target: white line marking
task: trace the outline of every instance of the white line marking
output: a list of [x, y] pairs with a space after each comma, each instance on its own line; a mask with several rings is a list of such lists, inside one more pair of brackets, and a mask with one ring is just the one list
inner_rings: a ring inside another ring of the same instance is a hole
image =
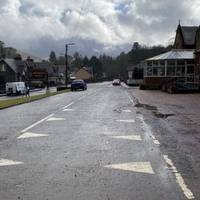
[[117, 120], [117, 122], [132, 123], [135, 123], [135, 120]]
[[66, 109], [75, 103], [73, 102], [71, 102], [71, 103], [63, 107], [63, 109]]
[[126, 93], [127, 95], [130, 101], [130, 102], [134, 104], [134, 101], [133, 100], [128, 93], [127, 91]]
[[46, 137], [49, 135], [45, 134], [38, 134], [30, 132], [27, 132], [18, 137], [18, 139], [22, 139], [31, 138], [42, 137]]
[[195, 198], [192, 192], [185, 183], [185, 182], [182, 176], [178, 171], [176, 167], [174, 165], [171, 159], [168, 158], [168, 155], [164, 155], [164, 158], [166, 162], [170, 167], [175, 175], [177, 183], [178, 183], [182, 190], [184, 194], [187, 198], [188, 199], [195, 199]]
[[8, 166], [17, 165], [23, 164], [25, 163], [11, 160], [4, 159], [0, 159], [0, 167], [4, 166]]
[[154, 171], [153, 170], [150, 162], [130, 162], [132, 163], [128, 163], [116, 164], [104, 166], [106, 168], [121, 170], [134, 172], [143, 173], [150, 174], [154, 174]]
[[137, 141], [141, 141], [142, 139], [140, 135], [128, 135], [126, 136], [110, 136], [111, 138], [118, 139], [130, 140]]
[[21, 133], [23, 133], [28, 131], [34, 127], [45, 121], [53, 116], [54, 116], [54, 114], [50, 114], [50, 115], [33, 124], [26, 128], [21, 131]]
[[57, 118], [53, 117], [46, 120], [49, 121], [64, 121], [66, 119], [62, 118]]
[[85, 96], [80, 97], [78, 100], [81, 100], [87, 97]]
[[122, 112], [129, 113], [133, 112], [132, 111], [127, 109], [128, 110], [122, 110]]
[[62, 111], [67, 112], [75, 111], [72, 109], [65, 109]]

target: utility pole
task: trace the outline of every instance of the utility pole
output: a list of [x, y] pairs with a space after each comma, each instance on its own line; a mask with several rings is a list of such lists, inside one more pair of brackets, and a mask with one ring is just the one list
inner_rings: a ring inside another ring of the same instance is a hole
[[65, 45], [65, 58], [66, 64], [65, 62], [66, 66], [66, 72], [65, 70], [66, 74], [65, 77], [66, 75], [65, 79], [66, 77], [65, 84], [67, 88], [68, 84], [68, 47], [76, 44], [72, 43], [69, 43]]

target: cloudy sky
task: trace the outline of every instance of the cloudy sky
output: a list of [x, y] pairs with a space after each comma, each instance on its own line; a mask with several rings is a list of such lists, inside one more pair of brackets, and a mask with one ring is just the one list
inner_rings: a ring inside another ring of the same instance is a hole
[[75, 46], [71, 47], [70, 53], [77, 51], [84, 55], [88, 55], [106, 53], [116, 55], [122, 51], [126, 51], [130, 49], [134, 41], [138, 41], [139, 43], [148, 45], [161, 44], [166, 45], [173, 39], [178, 21], [180, 18], [183, 25], [200, 25], [200, 20], [199, 16], [200, 10], [200, 0], [37, 0], [0, 0], [0, 40], [4, 41], [7, 46], [12, 46], [44, 58], [48, 57], [50, 50], [55, 50], [58, 55], [64, 52], [64, 44], [68, 42], [76, 42]]

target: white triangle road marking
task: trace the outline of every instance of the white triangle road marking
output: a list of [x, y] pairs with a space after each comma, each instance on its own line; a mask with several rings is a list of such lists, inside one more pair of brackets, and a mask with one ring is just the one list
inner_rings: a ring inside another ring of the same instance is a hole
[[22, 139], [31, 138], [42, 137], [46, 137], [49, 135], [45, 134], [38, 134], [30, 132], [27, 132], [18, 137], [18, 139]]
[[120, 170], [128, 171], [133, 172], [141, 173], [150, 174], [155, 174], [153, 170], [150, 162], [131, 162], [129, 163], [116, 164], [110, 165], [106, 165], [105, 168]]
[[110, 136], [111, 138], [118, 139], [130, 140], [137, 141], [142, 141], [142, 139], [140, 135], [128, 135], [126, 136]]
[[4, 159], [0, 159], [0, 167], [7, 166], [20, 165], [25, 163], [11, 160]]
[[64, 121], [66, 119], [62, 118], [57, 118], [53, 117], [51, 118], [50, 118], [46, 121]]

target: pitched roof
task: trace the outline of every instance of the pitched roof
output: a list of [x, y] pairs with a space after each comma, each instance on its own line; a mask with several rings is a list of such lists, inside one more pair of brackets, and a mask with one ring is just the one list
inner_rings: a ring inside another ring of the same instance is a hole
[[199, 27], [197, 26], [181, 26], [181, 30], [183, 35], [184, 43], [186, 45], [195, 45], [195, 39], [197, 31]]
[[189, 59], [194, 59], [194, 50], [177, 49], [174, 49], [166, 53], [162, 54], [159, 55], [148, 59], [146, 61], [162, 60], [173, 60], [186, 59], [191, 60]]
[[12, 59], [4, 59], [3, 61], [16, 73], [22, 73], [25, 67], [26, 67], [26, 63], [24, 61]]

